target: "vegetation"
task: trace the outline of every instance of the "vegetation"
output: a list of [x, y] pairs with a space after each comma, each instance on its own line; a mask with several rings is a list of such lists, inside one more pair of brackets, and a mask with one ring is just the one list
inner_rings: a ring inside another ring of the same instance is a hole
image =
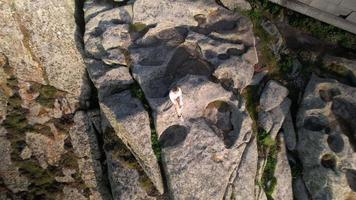
[[339, 45], [342, 47], [351, 49], [356, 50], [356, 36], [353, 34], [333, 26], [312, 18], [284, 8], [276, 4], [272, 3], [267, 0], [248, 0], [252, 6], [252, 11], [254, 14], [253, 16], [265, 17], [272, 20], [278, 17], [278, 16], [283, 15], [287, 17], [289, 25], [310, 34], [315, 37], [328, 42]]
[[295, 12], [289, 11], [289, 17], [288, 15], [289, 23], [290, 25], [308, 33], [309, 33], [315, 37], [316, 37], [325, 41], [331, 42], [331, 43], [340, 45], [340, 46], [351, 49], [356, 50], [356, 36], [353, 34], [333, 26], [325, 23], [304, 15]]
[[273, 142], [274, 143], [270, 145], [269, 152], [268, 154], [266, 163], [262, 177], [261, 182], [268, 199], [270, 200], [274, 198], [271, 197], [275, 189], [277, 182], [277, 181], [274, 175], [275, 170], [277, 162], [277, 159], [278, 147], [277, 143]]
[[51, 108], [55, 107], [54, 106], [55, 98], [60, 95], [61, 92], [56, 88], [52, 86], [48, 85], [44, 85], [35, 83], [32, 84], [32, 89], [39, 92], [39, 96], [36, 99], [37, 102], [43, 106]]
[[[57, 193], [61, 193], [64, 184], [60, 183], [55, 180], [55, 176], [63, 176], [62, 172], [62, 168], [67, 167], [78, 170], [77, 158], [73, 152], [72, 145], [67, 151], [67, 153], [63, 154], [59, 163], [59, 166], [48, 166], [47, 169], [43, 169], [39, 164], [37, 160], [32, 157], [29, 159], [23, 160], [20, 155], [22, 151], [26, 146], [26, 132], [30, 131], [42, 134], [52, 138], [51, 130], [49, 126], [40, 124], [30, 125], [27, 120], [26, 115], [29, 111], [22, 107], [23, 101], [19, 94], [19, 88], [17, 79], [13, 74], [12, 69], [8, 66], [3, 67], [9, 78], [6, 81], [6, 87], [10, 89], [8, 99], [6, 116], [2, 124], [8, 133], [5, 137], [11, 142], [11, 161], [18, 167], [20, 174], [26, 176], [30, 183], [27, 192], [19, 194], [21, 199], [55, 199]], [[46, 106], [52, 106], [54, 101], [55, 96], [62, 93], [55, 88], [51, 86], [37, 84], [33, 83], [33, 87], [31, 89], [35, 92], [39, 92], [40, 96], [36, 99], [39, 103], [43, 102]], [[74, 183], [70, 184], [74, 187], [81, 188], [86, 187], [78, 172]], [[62, 123], [66, 122], [66, 120], [58, 119]]]
[[152, 111], [145, 97], [144, 93], [138, 84], [139, 83], [136, 83], [132, 85], [130, 89], [133, 96], [139, 99], [142, 103], [145, 109], [148, 113], [149, 114], [151, 133], [151, 137], [152, 147], [155, 154], [159, 163], [161, 160], [161, 149], [159, 143], [158, 136], [155, 127], [152, 115]]
[[130, 24], [129, 27], [129, 31], [132, 32], [139, 32], [144, 31], [147, 27], [147, 25], [143, 23], [137, 22], [138, 23]]

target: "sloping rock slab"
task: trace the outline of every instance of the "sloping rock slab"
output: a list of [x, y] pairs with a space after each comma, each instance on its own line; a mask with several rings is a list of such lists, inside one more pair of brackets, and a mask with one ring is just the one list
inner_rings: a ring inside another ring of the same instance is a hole
[[149, 117], [142, 104], [139, 100], [131, 96], [131, 92], [127, 90], [117, 94], [113, 95], [104, 99], [100, 103], [100, 107], [103, 113], [115, 131], [117, 135], [123, 142], [128, 147], [154, 184], [159, 192], [163, 194], [163, 184], [159, 166], [155, 155], [152, 149], [150, 122], [149, 121]]
[[297, 121], [298, 137], [297, 150], [303, 166], [303, 179], [312, 199], [353, 199], [355, 196], [355, 172], [356, 166], [355, 153], [355, 137], [356, 89], [333, 80], [327, 79], [323, 79], [313, 75], [305, 91], [304, 97], [298, 112]]

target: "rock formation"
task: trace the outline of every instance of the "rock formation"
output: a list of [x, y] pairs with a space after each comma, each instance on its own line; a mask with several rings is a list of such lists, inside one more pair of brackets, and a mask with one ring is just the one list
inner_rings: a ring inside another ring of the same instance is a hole
[[354, 154], [355, 116], [352, 116], [356, 113], [355, 106], [355, 96], [356, 92], [355, 88], [339, 83], [335, 80], [323, 79], [314, 75], [309, 82], [304, 95], [303, 101], [298, 112], [297, 122], [298, 136], [297, 150], [303, 166], [303, 179], [307, 188], [313, 199], [355, 199], [354, 176], [355, 163]]
[[[225, 200], [356, 199], [354, 151], [355, 145], [356, 91], [353, 84], [355, 64], [354, 60], [328, 55], [318, 60], [329, 69], [337, 65], [343, 73], [350, 73], [341, 82], [312, 75], [306, 89], [299, 85], [299, 99], [287, 79], [307, 83], [308, 79], [302, 80], [304, 64], [293, 57], [293, 67], [284, 76], [261, 65], [260, 54], [257, 50], [263, 38], [255, 38], [254, 31], [266, 31], [266, 37], [274, 38], [273, 43], [264, 47], [282, 63], [281, 51], [287, 52], [279, 26], [266, 19], [251, 20], [256, 9], [245, 1], [215, 0], [117, 0], [37, 1], [5, 0], [0, 2], [0, 124], [0, 199], [142, 200], [179, 199]], [[183, 94], [182, 118], [178, 117], [175, 108], [167, 95], [174, 86], [179, 86]]]

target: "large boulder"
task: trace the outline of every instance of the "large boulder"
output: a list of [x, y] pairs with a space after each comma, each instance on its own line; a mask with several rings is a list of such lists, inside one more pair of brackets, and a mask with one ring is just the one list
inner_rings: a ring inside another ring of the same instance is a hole
[[244, 103], [235, 99], [231, 93], [224, 90], [220, 85], [210, 82], [205, 78], [200, 76], [189, 75], [178, 82], [182, 90], [185, 97], [183, 112], [184, 122], [182, 122], [177, 118], [173, 107], [167, 110], [159, 109], [156, 115], [157, 132], [160, 137], [160, 142], [162, 149], [162, 157], [168, 183], [168, 187], [173, 199], [219, 199], [223, 198], [237, 174], [239, 164], [245, 148], [250, 139], [252, 132], [251, 126], [252, 122], [244, 107]]
[[283, 86], [279, 83], [273, 80], [270, 80], [265, 86], [260, 98], [260, 108], [264, 111], [269, 111], [281, 104], [283, 100], [287, 97], [288, 93], [288, 89]]
[[[270, 134], [273, 139], [275, 139], [284, 122], [285, 118], [289, 116], [289, 109], [291, 104], [291, 100], [287, 97], [288, 93], [288, 89], [283, 86], [274, 80], [270, 80], [266, 85], [263, 90], [259, 100], [260, 104], [260, 108], [261, 110], [258, 114], [258, 122], [259, 126], [263, 128], [266, 132]], [[294, 139], [292, 138], [288, 138], [288, 142]]]
[[303, 179], [312, 199], [355, 199], [355, 169], [356, 165], [354, 157], [355, 139], [355, 105], [356, 89], [333, 80], [323, 79], [313, 75], [310, 80], [305, 91], [303, 100], [299, 109], [297, 119], [298, 139], [297, 148], [298, 154], [303, 166]]
[[[90, 62], [88, 62], [89, 75], [98, 90], [102, 115], [112, 127], [115, 133], [133, 154], [160, 193], [163, 191], [161, 176], [151, 145], [151, 133], [148, 116], [140, 101], [131, 95], [128, 89], [132, 84], [129, 74], [138, 82], [150, 107], [156, 131], [161, 140], [163, 145], [186, 141], [187, 148], [175, 147], [163, 147], [162, 154], [164, 168], [169, 181], [168, 190], [177, 199], [194, 197], [211, 198], [222, 198], [228, 183], [236, 170], [246, 142], [251, 134], [251, 121], [245, 109], [243, 100], [236, 100], [233, 94], [223, 89], [221, 85], [212, 82], [210, 78], [222, 82], [225, 88], [241, 89], [250, 84], [253, 74], [253, 67], [257, 62], [252, 22], [247, 18], [222, 7], [212, 0], [206, 1], [176, 1], [162, 0], [156, 1], [138, 0], [132, 5], [117, 7], [108, 4], [89, 1], [85, 3], [86, 28], [84, 39], [85, 49]], [[183, 122], [178, 118], [172, 105], [167, 97], [170, 88], [177, 83], [182, 87], [184, 97]], [[191, 170], [185, 169], [179, 177], [175, 171], [180, 168], [172, 161], [184, 159], [187, 153], [191, 154], [192, 162], [186, 164]], [[218, 153], [195, 157], [201, 151], [195, 146], [202, 146]], [[221, 181], [214, 183], [217, 176], [213, 176], [210, 167], [221, 167]], [[207, 170], [198, 170], [197, 165], [200, 161], [207, 164]], [[202, 137], [201, 130], [210, 140], [198, 139]], [[204, 176], [208, 181], [212, 185], [204, 185]], [[138, 90], [135, 84], [131, 92]], [[120, 185], [118, 179], [112, 183]], [[198, 184], [192, 185], [194, 178]], [[117, 186], [116, 191], [123, 190]], [[194, 177], [189, 175], [198, 172]], [[112, 168], [113, 172], [120, 169]], [[107, 156], [111, 156], [108, 150]], [[226, 154], [226, 158], [220, 157]], [[226, 164], [220, 166], [221, 162]], [[215, 195], [213, 191], [218, 191]]]
[[[17, 1], [2, 1], [0, 4], [1, 9], [0, 16], [1, 17], [0, 28], [1, 40], [1, 44], [0, 51], [4, 53], [8, 58], [9, 64], [15, 68], [17, 78], [26, 81], [31, 81], [52, 86], [60, 90], [65, 91], [70, 103], [77, 106], [79, 101], [85, 101], [86, 96], [81, 94], [89, 93], [89, 87], [85, 74], [85, 67], [81, 53], [80, 43], [76, 41], [79, 36], [76, 27], [74, 16], [75, 6], [73, 1], [33, 1], [29, 3]], [[53, 12], [53, 7], [57, 9]]]
[[[10, 199], [49, 199], [55, 197], [59, 199], [90, 199], [100, 199], [97, 191], [101, 191], [100, 186], [94, 184], [94, 180], [100, 173], [94, 170], [100, 168], [101, 163], [90, 163], [87, 156], [90, 149], [85, 136], [86, 132], [83, 127], [84, 120], [72, 118], [79, 108], [84, 109], [90, 106], [90, 85], [87, 78], [87, 74], [82, 56], [82, 45], [80, 41], [80, 35], [75, 22], [75, 1], [26, 1], [0, 1], [0, 44], [0, 78], [0, 124], [7, 131], [5, 135], [1, 134], [2, 150], [1, 158], [5, 163], [0, 170], [12, 172], [7, 174], [1, 173], [1, 178], [5, 184], [1, 183], [2, 190]], [[89, 145], [95, 146], [96, 140]], [[75, 139], [71, 136], [80, 137]]]

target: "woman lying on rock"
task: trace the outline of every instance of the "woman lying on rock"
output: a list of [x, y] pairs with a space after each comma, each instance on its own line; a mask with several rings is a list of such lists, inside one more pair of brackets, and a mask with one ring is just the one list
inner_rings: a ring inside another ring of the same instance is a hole
[[182, 90], [178, 87], [176, 86], [172, 88], [169, 93], [169, 97], [175, 107], [176, 111], [178, 115], [178, 118], [182, 120], [183, 122], [182, 111], [183, 107]]

